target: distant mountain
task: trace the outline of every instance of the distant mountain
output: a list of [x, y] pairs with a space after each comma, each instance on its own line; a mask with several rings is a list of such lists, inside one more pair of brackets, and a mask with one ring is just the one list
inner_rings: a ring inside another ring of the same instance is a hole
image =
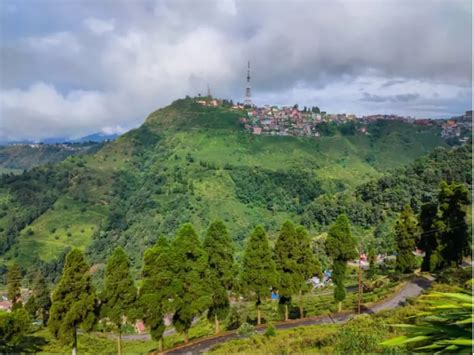
[[88, 135], [74, 140], [72, 140], [72, 142], [77, 143], [94, 142], [98, 142], [113, 141], [119, 137], [119, 135], [117, 134], [93, 133], [95, 134]]
[[86, 143], [49, 144], [37, 143], [17, 143], [8, 145], [0, 146], [0, 174], [5, 173], [19, 173], [25, 170], [29, 170], [33, 168], [44, 164], [61, 162], [69, 156], [78, 155], [90, 154], [95, 152], [102, 147], [102, 143], [92, 142]]

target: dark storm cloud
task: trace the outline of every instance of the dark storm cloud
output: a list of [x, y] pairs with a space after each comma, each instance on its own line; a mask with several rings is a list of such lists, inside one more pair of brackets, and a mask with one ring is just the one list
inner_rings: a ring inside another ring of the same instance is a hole
[[[242, 99], [247, 59], [252, 61], [252, 84], [256, 102], [270, 99], [276, 104], [296, 101], [306, 105], [315, 103], [334, 111], [370, 112], [386, 103], [393, 113], [397, 103], [404, 103], [405, 110], [415, 103], [420, 107], [432, 99], [435, 86], [441, 102], [452, 112], [467, 110], [465, 97], [470, 96], [471, 64], [471, 1], [394, 1], [254, 1], [209, 0], [205, 1], [57, 1], [40, 0], [30, 3], [4, 0], [0, 3], [1, 53], [1, 107], [0, 138], [41, 138], [44, 134], [71, 135], [78, 132], [138, 125], [147, 113], [181, 96], [205, 92], [208, 82], [216, 96]], [[21, 134], [15, 127], [18, 120], [26, 122]], [[25, 104], [36, 105], [25, 112]], [[462, 97], [452, 94], [457, 91], [464, 93]], [[364, 92], [363, 96], [353, 95], [358, 92]]]

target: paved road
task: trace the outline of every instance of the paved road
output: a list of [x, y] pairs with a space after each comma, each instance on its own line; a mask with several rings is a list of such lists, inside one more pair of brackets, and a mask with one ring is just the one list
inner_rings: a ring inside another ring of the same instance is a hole
[[[391, 297], [383, 301], [363, 310], [363, 313], [368, 313], [370, 314], [379, 312], [383, 310], [392, 309], [404, 304], [407, 298], [418, 296], [421, 292], [429, 287], [432, 281], [425, 278], [418, 277], [409, 281]], [[220, 334], [221, 335], [193, 341], [187, 344], [167, 351], [166, 354], [198, 354], [207, 351], [217, 344], [236, 339], [243, 338], [233, 331]], [[275, 328], [280, 329], [289, 329], [297, 327], [304, 326], [333, 323], [341, 323], [345, 322], [354, 316], [354, 312], [347, 311], [330, 315], [326, 315], [298, 320], [294, 320], [282, 323], [275, 324]], [[266, 329], [264, 325], [257, 328], [257, 332], [262, 332]]]

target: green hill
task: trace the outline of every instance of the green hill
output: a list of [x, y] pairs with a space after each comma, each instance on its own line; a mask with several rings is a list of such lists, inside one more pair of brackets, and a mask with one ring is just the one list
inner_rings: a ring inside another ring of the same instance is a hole
[[0, 244], [3, 263], [15, 259], [25, 266], [40, 262], [52, 262], [71, 246], [86, 249], [91, 260], [99, 263], [118, 245], [123, 245], [138, 263], [144, 248], [153, 244], [160, 235], [171, 235], [180, 224], [191, 221], [200, 231], [212, 220], [219, 218], [227, 224], [236, 240], [241, 241], [256, 224], [263, 223], [272, 233], [287, 217], [299, 221], [308, 214], [308, 209], [315, 199], [354, 189], [360, 185], [381, 177], [391, 169], [403, 166], [445, 144], [436, 128], [415, 126], [399, 122], [380, 121], [369, 125], [369, 134], [344, 135], [339, 132], [334, 135], [319, 138], [254, 136], [243, 131], [238, 119], [246, 113], [223, 107], [204, 107], [189, 99], [183, 99], [151, 114], [140, 128], [130, 131], [92, 155], [70, 157], [55, 165], [38, 167], [18, 176], [3, 176], [0, 182]]

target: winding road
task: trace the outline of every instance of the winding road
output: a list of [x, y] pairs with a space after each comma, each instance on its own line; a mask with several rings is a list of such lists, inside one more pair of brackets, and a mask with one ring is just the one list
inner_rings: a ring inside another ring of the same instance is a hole
[[[373, 314], [384, 310], [391, 309], [401, 306], [405, 302], [407, 298], [415, 297], [421, 294], [421, 292], [429, 287], [432, 281], [426, 278], [420, 277], [416, 277], [405, 284], [391, 297], [362, 310], [362, 313]], [[166, 351], [165, 354], [197, 354], [208, 351], [215, 345], [231, 340], [241, 338], [235, 331], [228, 331], [215, 336], [197, 339], [187, 344], [182, 345]], [[280, 330], [293, 328], [297, 327], [331, 323], [344, 323], [356, 314], [351, 311], [347, 311], [314, 317], [289, 321], [275, 324], [275, 328]], [[255, 330], [260, 333], [265, 330], [266, 326], [262, 325]]]

